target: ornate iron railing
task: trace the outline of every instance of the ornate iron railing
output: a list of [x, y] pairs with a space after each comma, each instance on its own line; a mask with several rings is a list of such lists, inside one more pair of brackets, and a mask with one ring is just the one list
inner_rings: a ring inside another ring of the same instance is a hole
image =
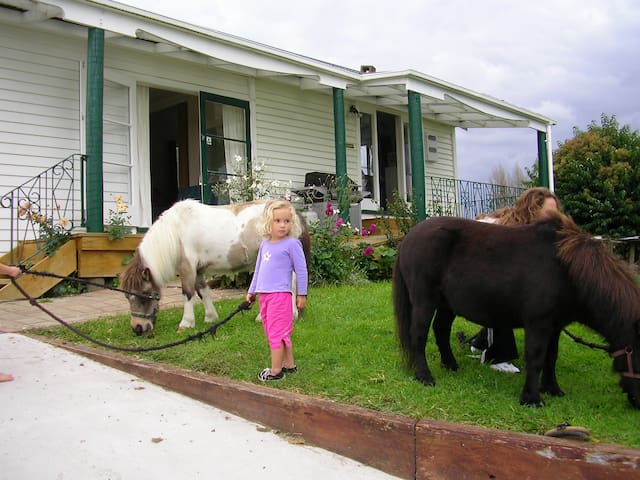
[[[60, 162], [7, 193], [0, 198], [0, 205], [4, 218], [10, 221], [9, 260], [11, 264], [27, 264], [32, 257], [43, 252], [50, 253], [66, 241], [72, 230], [85, 225], [84, 176], [86, 156], [78, 154], [73, 154]], [[26, 249], [25, 244], [29, 241], [34, 241], [37, 247], [35, 253], [31, 253], [32, 249]]]
[[513, 205], [520, 194], [524, 191], [524, 187], [516, 187], [438, 177], [427, 177], [425, 194], [426, 200], [426, 209], [429, 216], [437, 215], [458, 216], [473, 219], [481, 214], [491, 212], [501, 208]]

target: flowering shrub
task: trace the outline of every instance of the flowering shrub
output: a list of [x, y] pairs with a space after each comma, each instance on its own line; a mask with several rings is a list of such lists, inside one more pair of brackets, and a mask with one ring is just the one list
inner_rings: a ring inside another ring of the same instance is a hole
[[390, 279], [392, 275], [393, 267], [397, 250], [386, 245], [371, 246], [365, 243], [360, 244], [361, 253], [357, 262], [360, 268], [365, 272], [368, 279], [373, 281]]
[[354, 272], [352, 259], [354, 255], [353, 247], [350, 242], [355, 234], [339, 215], [339, 211], [333, 208], [332, 204], [328, 201], [323, 217], [309, 224], [309, 229], [312, 241], [310, 264], [310, 282], [315, 285], [353, 283], [360, 283], [365, 280], [364, 275], [360, 272]]
[[233, 173], [228, 176], [226, 181], [215, 184], [212, 188], [213, 193], [230, 203], [241, 203], [253, 200], [265, 199], [290, 196], [290, 192], [292, 185], [291, 180], [286, 187], [282, 185], [277, 180], [266, 178], [265, 162], [253, 162], [251, 170], [247, 171], [246, 167], [246, 163], [242, 157], [237, 155], [234, 160], [235, 162]]
[[131, 217], [127, 213], [128, 208], [127, 204], [123, 202], [122, 196], [118, 195], [115, 199], [116, 203], [116, 209], [110, 209], [108, 213], [108, 218], [107, 223], [105, 226], [105, 232], [109, 234], [109, 240], [121, 240], [130, 231], [129, 222]]
[[311, 283], [316, 285], [331, 284], [357, 284], [372, 280], [383, 280], [391, 278], [391, 273], [396, 253], [395, 249], [383, 245], [373, 246], [359, 240], [363, 236], [371, 235], [377, 230], [374, 224], [367, 229], [363, 229], [362, 234], [354, 229], [339, 216], [339, 210], [333, 208], [332, 202], [328, 202], [324, 212], [324, 216], [317, 221], [309, 224], [309, 228], [312, 239], [312, 244], [310, 264], [310, 277]]
[[[38, 231], [37, 240], [40, 249], [44, 251], [46, 255], [50, 256], [69, 239], [70, 235], [69, 229], [71, 228], [71, 223], [63, 216], [58, 215], [59, 219], [56, 223], [53, 218], [49, 218], [39, 212], [37, 206], [26, 200], [19, 205], [18, 216], [22, 219], [31, 222]], [[60, 208], [56, 205], [56, 211], [59, 212]]]

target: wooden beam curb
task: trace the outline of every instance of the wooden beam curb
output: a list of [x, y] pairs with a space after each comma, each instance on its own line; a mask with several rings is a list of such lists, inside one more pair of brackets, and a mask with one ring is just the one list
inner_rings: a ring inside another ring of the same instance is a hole
[[167, 365], [154, 363], [115, 353], [37, 336], [35, 338], [79, 354], [274, 429], [301, 438], [306, 442], [347, 457], [404, 479], [534, 479], [549, 478], [603, 480], [623, 480], [640, 479], [640, 450], [620, 447], [614, 445], [582, 443], [530, 434], [508, 432], [480, 427], [425, 419], [417, 420], [261, 386], [207, 375]]
[[420, 420], [416, 426], [416, 479], [509, 479], [528, 480], [551, 479], [574, 480], [582, 479], [597, 480], [621, 480], [640, 479], [640, 450], [623, 448], [611, 445], [583, 443], [537, 435], [503, 431], [481, 427], [430, 420]]

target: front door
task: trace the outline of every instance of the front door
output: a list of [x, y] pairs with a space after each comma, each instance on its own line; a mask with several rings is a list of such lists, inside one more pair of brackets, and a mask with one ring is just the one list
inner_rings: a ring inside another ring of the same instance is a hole
[[[398, 165], [397, 116], [379, 111], [374, 114], [370, 113], [362, 113], [360, 117], [360, 155], [361, 179], [363, 190], [370, 193], [370, 198], [363, 201], [363, 209], [367, 211], [370, 207], [386, 209], [389, 202], [393, 200], [393, 191], [402, 191], [399, 184]], [[368, 199], [375, 201], [373, 205]]]
[[201, 140], [203, 191], [203, 202], [211, 204], [226, 203], [226, 199], [220, 198], [212, 192], [212, 187], [217, 184], [225, 182], [229, 175], [239, 174], [238, 170], [247, 171], [250, 165], [249, 106], [248, 102], [206, 93], [202, 93], [200, 102], [201, 124]]

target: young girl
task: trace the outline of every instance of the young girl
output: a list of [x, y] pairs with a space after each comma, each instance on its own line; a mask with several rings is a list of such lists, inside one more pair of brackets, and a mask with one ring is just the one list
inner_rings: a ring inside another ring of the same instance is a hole
[[[478, 220], [490, 223], [495, 223], [503, 225], [524, 225], [548, 218], [548, 211], [560, 211], [560, 206], [556, 195], [548, 189], [543, 187], [535, 187], [527, 190], [518, 197], [514, 206], [505, 208], [478, 218]], [[488, 328], [484, 327], [475, 335], [470, 343], [473, 352], [481, 351], [481, 363], [489, 363], [492, 369], [508, 373], [517, 373], [521, 371], [511, 362], [518, 357], [518, 353], [513, 330], [509, 328]]]
[[305, 256], [299, 238], [302, 228], [294, 208], [288, 201], [280, 200], [267, 203], [262, 218], [261, 233], [265, 238], [260, 245], [254, 273], [246, 298], [251, 304], [259, 293], [260, 312], [264, 329], [271, 351], [271, 367], [263, 369], [258, 376], [261, 381], [281, 380], [285, 373], [294, 373], [298, 371], [294, 361], [291, 336], [293, 326], [292, 287], [292, 273], [296, 273], [297, 289], [296, 305], [299, 310], [305, 309], [308, 278]]

